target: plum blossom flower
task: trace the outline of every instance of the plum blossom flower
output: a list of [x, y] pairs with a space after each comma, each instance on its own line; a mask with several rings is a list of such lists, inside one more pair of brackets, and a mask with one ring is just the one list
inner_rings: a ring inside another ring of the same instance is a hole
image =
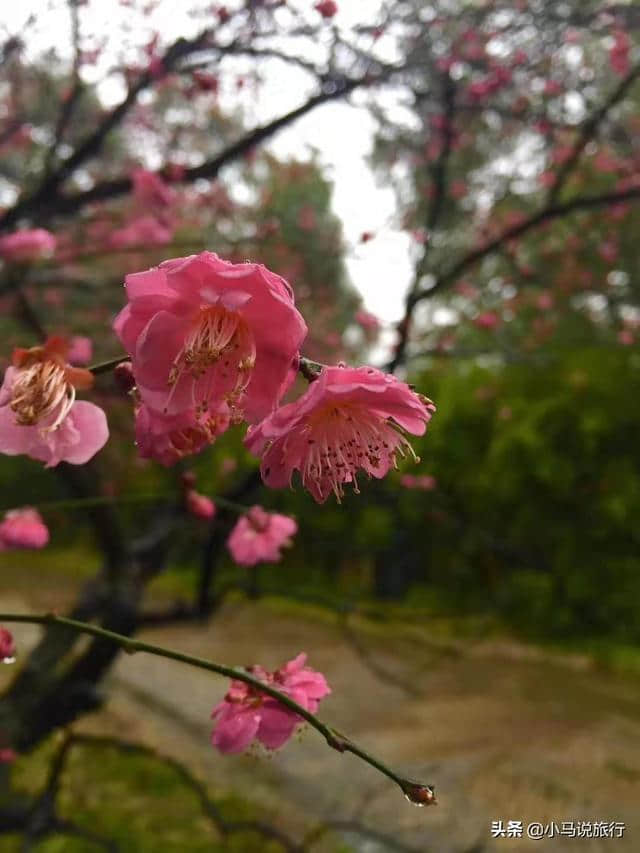
[[45, 229], [27, 229], [18, 231], [0, 238], [0, 257], [9, 262], [20, 262], [37, 260], [52, 254], [56, 246], [56, 237]]
[[262, 458], [261, 471], [264, 482], [271, 487], [283, 487], [291, 483], [294, 470], [299, 472], [303, 485], [320, 504], [332, 493], [340, 500], [344, 494], [344, 484], [351, 484], [358, 494], [357, 473], [360, 468], [369, 476], [381, 479], [396, 463], [396, 457], [407, 452], [416, 458], [405, 434], [423, 435], [435, 408], [433, 403], [393, 376], [369, 367], [354, 368], [339, 366], [325, 368], [299, 400], [283, 406], [248, 432], [245, 442], [249, 450]]
[[417, 475], [405, 474], [400, 477], [400, 484], [404, 487], [410, 489], [417, 489], [427, 491], [433, 491], [437, 486], [437, 482], [435, 477], [431, 475]]
[[331, 18], [338, 12], [338, 4], [333, 0], [319, 0], [314, 7], [324, 18]]
[[109, 245], [115, 249], [121, 249], [133, 246], [161, 246], [170, 243], [173, 237], [173, 229], [155, 217], [149, 215], [137, 218], [121, 228], [112, 231], [108, 238]]
[[9, 630], [0, 626], [0, 661], [7, 663], [12, 663], [15, 657], [16, 651], [15, 642], [13, 636]]
[[479, 328], [487, 330], [494, 330], [501, 322], [499, 315], [495, 312], [491, 311], [486, 311], [476, 316], [473, 320], [474, 324]]
[[8, 511], [0, 524], [0, 549], [9, 548], [40, 549], [47, 545], [49, 541], [49, 532], [39, 512], [31, 506]]
[[201, 412], [198, 417], [193, 409], [186, 409], [173, 415], [166, 415], [150, 408], [142, 402], [136, 407], [135, 425], [136, 446], [141, 457], [152, 459], [168, 467], [187, 456], [196, 454], [215, 441], [216, 437], [226, 431], [230, 423], [229, 409], [222, 403], [218, 411]]
[[15, 750], [9, 747], [0, 748], [0, 764], [6, 764], [11, 763], [17, 759], [18, 755]]
[[187, 511], [193, 516], [199, 519], [206, 520], [211, 520], [215, 515], [216, 511], [216, 507], [213, 501], [208, 497], [197, 492], [193, 489], [189, 489], [185, 495], [185, 503]]
[[85, 336], [74, 336], [70, 338], [68, 352], [66, 357], [69, 363], [78, 366], [85, 366], [91, 362], [93, 355], [93, 344], [90, 338]]
[[198, 418], [225, 402], [229, 406], [234, 423], [244, 419], [254, 423], [271, 412], [294, 379], [299, 347], [307, 332], [306, 324], [295, 307], [292, 291], [286, 281], [259, 264], [226, 262], [213, 253], [203, 252], [198, 255], [166, 261], [156, 268], [126, 276], [126, 285], [129, 302], [116, 318], [114, 328], [132, 359], [133, 370], [142, 399], [151, 408], [169, 415], [193, 408]]
[[141, 168], [137, 168], [131, 174], [134, 199], [143, 209], [168, 207], [175, 201], [176, 195], [175, 190], [168, 186], [158, 174]]
[[364, 331], [374, 333], [378, 332], [380, 328], [380, 322], [375, 315], [363, 309], [356, 311], [355, 319], [358, 324]]
[[0, 391], [0, 452], [9, 455], [24, 454], [43, 462], [50, 468], [63, 461], [73, 464], [84, 464], [104, 446], [109, 435], [106, 417], [101, 408], [89, 402], [76, 400], [76, 390], [90, 389], [94, 378], [89, 371], [71, 366], [66, 362], [68, 343], [60, 337], [51, 337], [43, 346], [14, 350], [12, 366], [7, 368]]
[[[269, 749], [277, 749], [291, 737], [298, 725], [304, 722], [303, 718], [273, 698], [262, 693], [260, 689], [233, 679], [223, 701], [214, 708], [211, 716], [216, 722], [211, 737], [211, 744], [221, 752], [226, 754], [243, 752], [255, 738]], [[279, 690], [311, 713], [315, 713], [321, 700], [331, 692], [324, 675], [305, 666], [306, 654], [302, 653], [272, 673], [257, 665], [247, 670], [261, 681]]]
[[609, 60], [611, 69], [617, 74], [624, 77], [630, 71], [630, 64], [629, 55], [631, 46], [631, 42], [628, 35], [623, 30], [617, 30], [614, 34], [614, 42], [609, 53]]
[[535, 302], [537, 309], [545, 311], [551, 309], [554, 305], [554, 297], [552, 291], [546, 290], [539, 293], [536, 298]]
[[288, 516], [275, 513], [268, 513], [262, 507], [255, 505], [245, 515], [241, 516], [232, 530], [227, 542], [227, 546], [234, 560], [238, 565], [253, 566], [260, 562], [274, 563], [281, 559], [281, 548], [291, 545], [291, 537], [298, 531], [296, 520]]

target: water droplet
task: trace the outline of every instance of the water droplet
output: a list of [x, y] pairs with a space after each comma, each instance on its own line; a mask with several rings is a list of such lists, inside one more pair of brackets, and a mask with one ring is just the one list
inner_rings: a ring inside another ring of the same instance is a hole
[[407, 794], [403, 795], [407, 801], [413, 805], [421, 808], [426, 806], [428, 804], [425, 802], [418, 802], [414, 800]]

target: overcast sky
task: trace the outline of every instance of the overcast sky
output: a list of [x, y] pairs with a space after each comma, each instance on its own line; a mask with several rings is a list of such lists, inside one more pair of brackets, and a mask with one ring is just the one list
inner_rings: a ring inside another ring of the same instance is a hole
[[[346, 241], [349, 246], [347, 261], [350, 277], [363, 296], [365, 307], [385, 322], [399, 319], [402, 313], [402, 300], [410, 279], [410, 237], [391, 226], [395, 205], [393, 191], [388, 187], [377, 186], [365, 159], [371, 150], [374, 122], [365, 110], [341, 101], [321, 106], [283, 131], [268, 144], [278, 156], [303, 156], [311, 146], [317, 149], [334, 185], [333, 206], [343, 223]], [[69, 16], [65, 4], [51, 12], [47, 0], [23, 0], [16, 4], [1, 0], [0, 23], [11, 32], [19, 31], [31, 12], [37, 15], [37, 25], [31, 28], [31, 40], [38, 47], [55, 43], [60, 53], [69, 42]], [[266, 81], [259, 100], [245, 106], [254, 121], [264, 121], [299, 104], [308, 92], [309, 81], [276, 62], [265, 64], [263, 70]], [[81, 10], [82, 30], [100, 34], [114, 31], [129, 13], [117, 0], [90, 0]], [[188, 18], [186, 11], [192, 3], [161, 0], [152, 20], [154, 26], [164, 33], [190, 35], [203, 24]], [[354, 23], [373, 21], [381, 0], [339, 0], [339, 12], [334, 21], [346, 27]], [[289, 4], [312, 10], [315, 0], [289, 0]], [[119, 100], [120, 92], [106, 88], [101, 93], [108, 100]], [[375, 233], [375, 238], [364, 245], [359, 244], [360, 235], [366, 231]], [[231, 96], [237, 104], [238, 95], [234, 90]]]

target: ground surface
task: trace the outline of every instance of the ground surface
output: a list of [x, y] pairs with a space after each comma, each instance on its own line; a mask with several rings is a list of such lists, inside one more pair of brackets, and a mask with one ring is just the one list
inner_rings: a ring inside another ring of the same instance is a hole
[[[408, 776], [435, 784], [440, 805], [422, 810], [409, 805], [394, 786], [356, 758], [329, 750], [320, 736], [309, 730], [273, 756], [221, 757], [208, 746], [210, 710], [225, 692], [226, 683], [203, 672], [144, 655], [122, 656], [110, 680], [110, 699], [105, 710], [82, 721], [81, 728], [135, 738], [186, 762], [215, 789], [230, 788], [265, 805], [276, 822], [298, 836], [317, 822], [354, 819], [426, 852], [459, 853], [481, 842], [484, 850], [640, 851], [640, 678], [603, 672], [583, 657], [555, 656], [512, 641], [440, 641], [427, 624], [403, 625], [394, 630], [355, 622], [359, 652], [332, 616], [272, 600], [258, 603], [231, 600], [209, 627], [183, 626], [145, 632], [145, 639], [230, 664], [260, 663], [274, 667], [302, 650], [308, 651], [311, 665], [325, 673], [334, 693], [323, 703], [321, 716]], [[624, 838], [491, 839], [491, 820], [534, 822], [619, 821], [626, 823]], [[30, 607], [54, 606], [64, 592], [32, 588]], [[344, 836], [356, 850], [377, 853], [393, 848]], [[15, 633], [22, 648], [35, 640], [37, 629], [21, 625]], [[3, 607], [27, 608], [24, 589], [12, 600], [3, 595]], [[371, 670], [371, 664], [392, 674], [393, 682]]]

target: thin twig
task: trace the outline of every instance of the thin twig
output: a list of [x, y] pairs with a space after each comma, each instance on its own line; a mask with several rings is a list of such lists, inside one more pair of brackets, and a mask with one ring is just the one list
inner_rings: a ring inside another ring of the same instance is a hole
[[402, 777], [377, 758], [364, 750], [346, 736], [324, 722], [289, 697], [242, 669], [223, 665], [205, 659], [162, 647], [107, 630], [101, 627], [51, 613], [33, 614], [0, 613], [0, 622], [56, 625], [112, 642], [127, 653], [142, 652], [169, 659], [240, 681], [269, 696], [302, 718], [325, 738], [328, 745], [340, 752], [350, 752], [396, 783], [408, 799], [420, 805], [430, 805], [436, 802], [433, 786]]

